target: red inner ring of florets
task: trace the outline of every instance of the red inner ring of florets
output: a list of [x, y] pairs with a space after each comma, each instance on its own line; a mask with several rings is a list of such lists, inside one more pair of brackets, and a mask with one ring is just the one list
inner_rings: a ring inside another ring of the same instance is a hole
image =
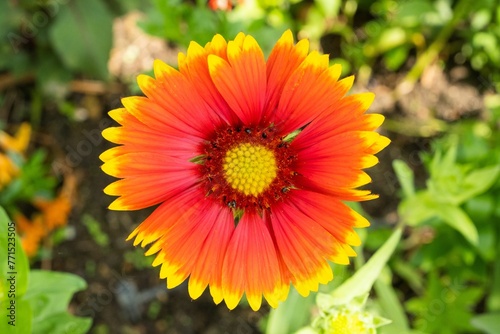
[[[224, 126], [214, 131], [209, 139], [202, 144], [203, 159], [200, 165], [200, 172], [206, 196], [219, 202], [226, 207], [245, 210], [256, 209], [260, 214], [264, 209], [268, 209], [275, 203], [286, 199], [290, 190], [294, 187], [294, 179], [297, 174], [294, 168], [297, 155], [290, 146], [290, 142], [285, 141], [273, 125], [265, 127], [247, 127], [243, 126]], [[223, 169], [224, 159], [228, 151], [244, 143], [255, 145], [260, 145], [273, 152], [276, 162], [277, 176], [263, 192], [256, 196], [244, 194], [235, 189], [227, 182]]]

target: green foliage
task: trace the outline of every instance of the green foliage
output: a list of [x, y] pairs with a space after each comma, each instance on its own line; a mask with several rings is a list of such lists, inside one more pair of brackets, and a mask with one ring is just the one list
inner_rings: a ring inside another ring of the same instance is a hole
[[[3, 249], [7, 249], [7, 252], [2, 252], [0, 259], [0, 276], [1, 280], [0, 285], [0, 301], [3, 306], [9, 306], [0, 308], [0, 316], [4, 319], [9, 319], [0, 323], [0, 330], [3, 332], [16, 333], [27, 333], [31, 332], [32, 324], [32, 309], [29, 303], [23, 296], [26, 293], [28, 281], [29, 267], [27, 258], [22, 249], [20, 241], [15, 232], [15, 224], [9, 220], [4, 210], [0, 206], [0, 245]], [[18, 322], [19, 316], [22, 320]]]
[[309, 322], [310, 318], [310, 314], [309, 313], [311, 308], [314, 304], [315, 294], [311, 294], [305, 298], [298, 294], [299, 293], [292, 288], [287, 299], [287, 300], [280, 304], [278, 308], [270, 312], [269, 319], [267, 324], [265, 333], [270, 334], [285, 334], [294, 332]]
[[55, 188], [57, 185], [57, 180], [51, 175], [49, 167], [46, 162], [46, 152], [40, 149], [36, 151], [26, 160], [19, 155], [9, 151], [9, 155], [20, 169], [19, 176], [13, 179], [10, 183], [5, 186], [0, 193], [0, 206], [4, 206], [9, 213], [14, 213], [18, 207], [24, 203], [30, 203], [35, 197], [52, 198], [55, 196]]
[[243, 31], [250, 34], [256, 38], [266, 54], [268, 53], [281, 33], [292, 25], [290, 13], [286, 11], [288, 5], [286, 1], [277, 1], [243, 2], [230, 12], [209, 10], [206, 1], [199, 0], [194, 4], [180, 0], [153, 0], [153, 6], [147, 13], [147, 18], [139, 25], [149, 34], [162, 37], [183, 47], [187, 48], [191, 40], [203, 45], [210, 41], [215, 34], [220, 34], [226, 38], [234, 38], [238, 32]]
[[461, 35], [465, 41], [462, 46], [461, 51], [461, 55], [468, 59], [473, 68], [488, 78], [493, 83], [497, 83], [497, 90], [499, 90], [498, 82], [500, 82], [500, 72], [491, 70], [500, 68], [500, 54], [498, 50], [500, 47], [500, 10], [498, 6], [498, 2], [493, 0], [480, 0], [475, 2], [474, 11], [471, 12], [468, 29], [462, 31]]
[[437, 272], [433, 271], [429, 275], [427, 288], [423, 296], [410, 299], [406, 304], [408, 311], [415, 315], [414, 325], [417, 330], [427, 333], [435, 333], [450, 334], [468, 332], [474, 329], [471, 324], [472, 313], [471, 311], [481, 297], [483, 292], [481, 288], [477, 287], [466, 287], [463, 283], [453, 278], [438, 277]]
[[85, 214], [82, 218], [82, 222], [86, 227], [88, 231], [95, 243], [102, 247], [107, 247], [109, 244], [109, 238], [107, 234], [101, 229], [101, 224], [90, 215], [89, 214]]
[[49, 38], [54, 50], [67, 68], [78, 73], [85, 73], [95, 78], [106, 80], [108, 75], [107, 66], [108, 59], [112, 44], [111, 36], [112, 24], [112, 15], [101, 0], [89, 0], [85, 1], [77, 1], [67, 6], [62, 7], [55, 21], [51, 26], [49, 32]]
[[83, 279], [75, 275], [66, 273], [54, 272], [39, 270], [31, 270], [30, 274], [30, 281], [25, 297], [31, 304], [33, 311], [33, 333], [86, 333], [90, 327], [92, 322], [90, 318], [84, 318], [73, 316], [67, 312], [68, 306], [74, 293], [85, 289], [87, 285]]
[[224, 34], [227, 27], [224, 16], [207, 8], [206, 4], [199, 2], [195, 6], [181, 0], [153, 0], [153, 7], [148, 13], [148, 19], [141, 23], [142, 28], [149, 34], [165, 38], [170, 41], [186, 46], [193, 40], [203, 45], [211, 39], [216, 31]]
[[[430, 229], [433, 233], [432, 240], [414, 249], [408, 263], [398, 261], [395, 270], [418, 294], [405, 303], [405, 309], [414, 316], [413, 327], [425, 333], [447, 333], [470, 332], [477, 328], [492, 332], [497, 324], [491, 321], [491, 317], [474, 317], [474, 311], [483, 299], [487, 301], [486, 308], [493, 313], [500, 310], [500, 290], [497, 286], [500, 278], [500, 266], [498, 259], [500, 230], [495, 222], [500, 219], [500, 213], [497, 209], [500, 192], [500, 136], [496, 119], [492, 117], [489, 122], [473, 120], [463, 121], [452, 126], [447, 134], [434, 142], [432, 152], [422, 155], [429, 176], [424, 189], [413, 191], [412, 171], [400, 161], [393, 163], [403, 189], [403, 200], [399, 207], [400, 218], [415, 229], [413, 233]], [[428, 276], [422, 276], [421, 270]]]
[[357, 270], [355, 274], [344, 282], [341, 286], [335, 289], [331, 294], [338, 303], [347, 303], [355, 297], [369, 292], [383, 268], [395, 250], [401, 237], [402, 232], [401, 228], [397, 228], [391, 236], [370, 259], [367, 263]]
[[481, 330], [487, 334], [494, 334], [500, 332], [500, 312], [494, 312], [490, 313], [484, 314], [472, 318], [471, 322], [474, 327]]
[[[426, 158], [430, 176], [427, 182], [427, 189], [422, 190], [413, 195], [405, 190], [405, 197], [399, 209], [402, 219], [411, 226], [416, 226], [434, 218], [439, 219], [461, 233], [470, 243], [478, 245], [478, 230], [470, 218], [460, 206], [467, 201], [472, 199], [488, 190], [498, 179], [500, 172], [500, 164], [483, 167], [457, 163], [458, 138], [454, 136], [448, 136], [441, 146], [436, 149], [433, 156]], [[396, 170], [399, 174], [402, 184], [406, 184], [409, 177], [403, 174], [401, 162], [397, 162], [399, 166]], [[446, 145], [446, 152], [442, 151]], [[405, 185], [403, 189], [410, 187]], [[409, 170], [404, 168], [406, 172]]]
[[0, 332], [5, 333], [76, 333], [86, 333], [90, 327], [92, 322], [90, 318], [75, 317], [67, 312], [68, 306], [73, 294], [86, 288], [86, 284], [84, 280], [72, 274], [35, 270], [30, 271], [27, 258], [21, 246], [20, 241], [15, 232], [15, 224], [9, 220], [4, 210], [0, 206], [0, 247], [9, 252], [2, 252], [0, 258], [0, 301], [2, 305], [12, 305], [12, 310], [5, 307], [0, 308], [0, 314], [3, 320], [0, 324]]
[[[0, 6], [0, 28], [4, 33], [4, 37], [0, 43], [0, 71], [9, 72], [17, 77], [35, 78], [35, 87], [32, 91], [32, 100], [48, 99], [61, 105], [68, 91], [68, 81], [78, 75], [83, 75], [92, 79], [108, 80], [107, 64], [111, 46], [113, 13], [107, 8], [105, 0], [70, 0], [38, 1], [30, 0], [28, 1], [1, 1]], [[42, 104], [34, 104], [30, 110], [32, 121], [39, 121]]]
[[143, 250], [135, 248], [135, 249], [128, 251], [124, 253], [124, 260], [127, 262], [132, 264], [135, 268], [140, 270], [141, 269], [149, 268], [152, 266], [153, 260], [155, 258], [144, 256]]

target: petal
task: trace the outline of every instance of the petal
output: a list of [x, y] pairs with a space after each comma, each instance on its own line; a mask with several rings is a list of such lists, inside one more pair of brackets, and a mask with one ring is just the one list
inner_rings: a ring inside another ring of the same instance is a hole
[[[193, 206], [205, 199], [203, 195], [198, 189], [191, 188], [186, 191], [181, 192], [176, 196], [158, 206], [149, 217], [145, 220], [128, 236], [127, 240], [134, 238], [134, 246], [139, 244], [143, 247], [158, 239], [168, 231], [173, 225], [182, 220], [182, 218], [187, 212], [186, 208]], [[152, 246], [145, 255], [149, 255], [157, 253], [162, 248], [158, 248]]]
[[200, 199], [195, 202], [187, 198], [188, 202], [180, 201], [175, 199], [166, 205], [159, 207], [160, 212], [139, 232], [138, 238], [143, 238], [144, 241], [151, 242], [151, 240], [143, 237], [146, 231], [152, 231], [156, 240], [146, 255], [157, 253], [153, 266], [161, 265], [160, 278], [167, 278], [167, 288], [172, 288], [180, 284], [190, 275], [189, 291], [192, 298], [199, 297], [208, 284], [220, 285], [220, 278], [222, 270], [222, 260], [234, 227], [230, 211], [226, 208], [221, 208], [208, 199]]
[[149, 152], [134, 152], [129, 154], [120, 155], [108, 161], [102, 165], [102, 169], [108, 174], [119, 178], [123, 178], [140, 176], [145, 174], [148, 175], [153, 174], [160, 175], [158, 178], [161, 179], [161, 175], [168, 177], [168, 173], [179, 171], [186, 171], [186, 178], [196, 175], [198, 171], [197, 165], [179, 158], [159, 155]]
[[327, 140], [338, 134], [351, 131], [372, 131], [382, 124], [384, 118], [382, 115], [374, 114], [366, 115], [364, 114], [369, 107], [373, 100], [375, 94], [369, 93], [362, 93], [348, 96], [343, 98], [335, 104], [329, 107], [327, 111], [306, 127], [294, 141], [298, 143], [306, 142], [310, 145]]
[[242, 41], [232, 41], [228, 43], [227, 53], [228, 61], [214, 55], [209, 55], [208, 60], [210, 75], [215, 85], [227, 103], [243, 123], [250, 125], [255, 125], [259, 124], [262, 118], [263, 109], [265, 101], [266, 87], [266, 65], [262, 51], [254, 38], [250, 36], [246, 36]]
[[309, 142], [302, 140], [293, 141], [292, 144], [297, 150], [299, 159], [294, 165], [295, 170], [309, 182], [319, 186], [328, 191], [335, 191], [344, 189], [355, 188], [371, 182], [370, 177], [361, 169], [371, 167], [377, 163], [378, 159], [372, 154], [372, 147], [379, 139], [380, 135], [374, 132], [364, 131], [352, 131], [336, 135], [326, 138], [320, 142], [313, 141]]
[[279, 300], [283, 299], [288, 288], [283, 279], [275, 247], [268, 228], [262, 218], [255, 214], [245, 213], [234, 232], [227, 250], [224, 260], [222, 276], [222, 292], [228, 309], [235, 309], [245, 292], [251, 308], [256, 311], [260, 308], [263, 295], [272, 306], [276, 307]]
[[[295, 188], [316, 192], [320, 194], [327, 195], [345, 201], [366, 201], [378, 198], [378, 195], [372, 194], [370, 190], [365, 190], [353, 189], [349, 186], [330, 186], [324, 182], [327, 178], [322, 180], [321, 178], [311, 179], [298, 175], [294, 181]], [[351, 184], [353, 185], [357, 184], [359, 178], [364, 178], [363, 175], [351, 173], [345, 177], [350, 181], [346, 182], [347, 185]]]
[[302, 190], [298, 190], [293, 193], [293, 202], [296, 207], [307, 216], [321, 225], [342, 244], [354, 245], [360, 241], [353, 229], [354, 228], [366, 227], [370, 225], [368, 220], [355, 211], [344, 204], [338, 199], [313, 192]]
[[216, 304], [220, 303], [223, 299], [222, 292], [222, 267], [224, 258], [228, 244], [234, 230], [234, 219], [231, 211], [226, 209], [218, 210], [218, 214], [215, 218], [215, 224], [204, 241], [196, 262], [192, 270], [191, 276], [189, 280], [188, 290], [191, 298], [195, 299], [199, 297], [208, 285], [210, 286], [210, 291]]
[[122, 144], [124, 146], [114, 147], [111, 152], [106, 151], [100, 156], [101, 160], [106, 161], [117, 155], [136, 152], [153, 152], [159, 155], [175, 157], [183, 159], [187, 161], [196, 156], [201, 154], [200, 149], [201, 140], [199, 138], [187, 136], [175, 136], [151, 130], [146, 130], [145, 127], [133, 129], [127, 126], [120, 127], [111, 127], [103, 130], [102, 134], [105, 139], [118, 144]]
[[284, 87], [292, 72], [296, 70], [306, 57], [309, 49], [309, 43], [306, 39], [299, 41], [294, 47], [293, 40], [293, 36], [291, 30], [286, 30], [276, 44], [271, 52], [267, 61], [267, 78], [266, 113], [270, 114], [276, 109]]
[[328, 56], [324, 55], [320, 55], [316, 52], [312, 52], [291, 75], [284, 88], [276, 112], [271, 121], [281, 128], [282, 132], [286, 134], [290, 133], [306, 125], [326, 111], [343, 97], [351, 87], [353, 82], [353, 77], [349, 77], [339, 81], [338, 80], [342, 68], [338, 64], [328, 67]]
[[[148, 109], [144, 106], [147, 99], [136, 99], [135, 103], [143, 102], [138, 107], [128, 101], [130, 106], [124, 105], [131, 113], [146, 124], [153, 126], [159, 123], [163, 127], [171, 127], [189, 133], [193, 133], [201, 137], [205, 137], [216, 126], [220, 123], [220, 119], [206, 104], [196, 92], [190, 81], [180, 72], [162, 62], [157, 60], [154, 64], [154, 69], [156, 80], [146, 75], [140, 75], [138, 78], [138, 83], [141, 89], [152, 103], [148, 104]], [[154, 108], [151, 112], [149, 108]]]
[[179, 68], [181, 72], [189, 78], [194, 88], [201, 97], [213, 111], [215, 113], [219, 114], [226, 123], [236, 122], [238, 119], [215, 86], [210, 76], [208, 68], [208, 55], [213, 54], [227, 60], [226, 52], [227, 44], [222, 36], [216, 35], [207, 45], [205, 48], [196, 43], [192, 42], [189, 46], [186, 57], [182, 64]]
[[145, 208], [159, 203], [178, 193], [196, 185], [199, 181], [199, 173], [197, 165], [177, 159], [173, 158], [164, 159], [160, 156], [148, 153], [127, 153], [129, 154], [120, 155], [106, 162], [102, 167], [105, 172], [113, 176], [123, 178], [108, 185], [104, 190], [106, 194], [114, 196], [121, 196], [110, 205], [110, 209], [121, 210], [132, 210]]
[[340, 248], [338, 247], [337, 242], [333, 236], [319, 224], [304, 214], [292, 204], [287, 202], [272, 211], [272, 226], [279, 252], [284, 262], [292, 277], [292, 283], [300, 294], [304, 296], [308, 295], [310, 291], [317, 291], [320, 283], [325, 284], [330, 281], [333, 277], [330, 267], [326, 260], [335, 258]]

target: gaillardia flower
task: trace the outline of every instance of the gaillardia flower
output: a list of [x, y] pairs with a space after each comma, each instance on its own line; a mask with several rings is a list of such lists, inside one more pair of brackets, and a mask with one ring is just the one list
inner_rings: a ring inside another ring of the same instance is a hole
[[135, 245], [151, 245], [145, 255], [157, 254], [152, 266], [161, 265], [160, 278], [166, 278], [168, 288], [174, 288], [189, 278], [188, 291], [193, 300], [198, 298], [208, 286], [215, 303], [225, 302], [229, 309], [235, 308], [245, 293], [252, 310], [260, 309], [263, 296], [273, 308], [287, 296], [291, 284], [304, 297], [333, 278], [329, 262], [348, 264], [348, 257], [356, 255], [350, 246], [361, 243], [353, 228], [369, 226], [368, 221], [345, 205], [341, 201], [360, 201], [376, 198], [370, 191], [355, 189], [370, 182], [370, 178], [362, 169], [375, 165], [378, 160], [374, 155], [390, 142], [374, 131], [383, 121], [383, 115], [365, 113], [375, 96], [371, 93], [345, 96], [353, 84], [353, 76], [340, 80], [340, 65], [329, 66], [329, 56], [308, 51], [308, 40], [302, 40], [295, 45], [290, 31], [285, 31], [266, 61], [262, 51], [253, 37], [240, 33], [229, 43], [218, 34], [204, 47], [191, 42], [186, 54], [179, 54], [179, 71], [160, 61], [154, 63], [154, 78], [142, 75], [137, 78], [145, 97], [129, 97], [122, 100], [124, 106], [108, 114], [122, 126], [105, 129], [102, 136], [119, 145], [101, 154], [104, 172], [121, 179], [105, 187], [105, 193], [118, 197], [109, 207], [115, 210], [137, 210], [158, 204], [154, 212], [131, 233]]

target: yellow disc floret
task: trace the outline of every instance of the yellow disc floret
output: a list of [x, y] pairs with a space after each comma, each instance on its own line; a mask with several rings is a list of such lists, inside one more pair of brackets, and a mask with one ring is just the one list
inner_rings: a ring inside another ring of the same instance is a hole
[[275, 157], [272, 151], [261, 145], [257, 145], [248, 143], [244, 143], [227, 151], [224, 159], [223, 166], [224, 174], [227, 181], [232, 188], [246, 195], [250, 195], [257, 196], [267, 189], [267, 188], [277, 176], [277, 169]]

